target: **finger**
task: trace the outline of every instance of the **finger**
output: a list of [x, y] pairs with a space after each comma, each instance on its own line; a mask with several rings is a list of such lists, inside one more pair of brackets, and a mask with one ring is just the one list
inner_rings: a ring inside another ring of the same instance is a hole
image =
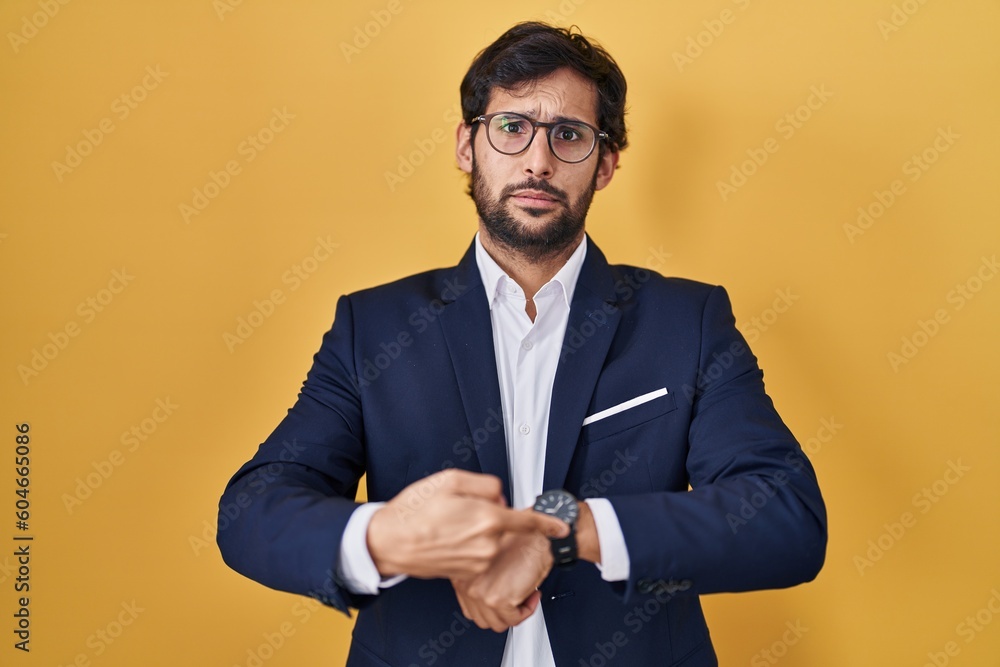
[[505, 504], [501, 480], [497, 476], [456, 469], [451, 469], [434, 474], [441, 477], [441, 485], [454, 495], [467, 496], [479, 498], [498, 504]]
[[490, 629], [489, 622], [481, 611], [482, 606], [474, 597], [470, 596], [466, 590], [459, 592], [456, 587], [456, 596], [459, 602], [463, 616], [474, 623], [478, 627], [482, 629]]
[[564, 522], [556, 517], [544, 514], [529, 508], [523, 510], [506, 513], [502, 520], [502, 526], [505, 530], [517, 532], [533, 532], [537, 531], [549, 537], [566, 537], [569, 533], [569, 526]]
[[470, 610], [464, 601], [464, 596], [460, 595], [456, 595], [459, 602], [461, 611], [463, 615], [466, 619], [472, 620]]
[[456, 597], [460, 605], [461, 610], [463, 614], [467, 619], [471, 620], [471, 612], [465, 600], [464, 587], [462, 583], [453, 579], [452, 582], [454, 590], [455, 588]]
[[516, 623], [510, 621], [505, 617], [494, 614], [491, 618], [489, 626], [494, 632], [501, 633], [506, 631]]
[[489, 622], [484, 619], [477, 611], [470, 607], [469, 611], [464, 612], [465, 616], [476, 625], [479, 629], [491, 629]]
[[468, 616], [479, 628], [488, 629], [499, 633], [505, 631], [513, 625], [520, 622], [520, 612], [506, 603], [496, 606], [487, 603], [485, 597], [488, 592], [488, 587], [484, 588], [484, 584], [477, 580], [464, 592], [465, 602], [469, 612]]
[[505, 605], [501, 608], [495, 608], [485, 604], [482, 600], [475, 598], [469, 601], [469, 609], [467, 614], [463, 606], [463, 614], [482, 629], [489, 629], [495, 632], [503, 632], [512, 627], [520, 624], [534, 613], [540, 602], [542, 593], [536, 590], [523, 602], [515, 606], [509, 606]]
[[536, 590], [522, 603], [515, 607], [506, 609], [500, 614], [501, 618], [501, 629], [492, 628], [498, 632], [519, 625], [532, 615], [540, 602], [541, 596], [541, 592]]
[[531, 616], [540, 603], [542, 593], [536, 589], [522, 604], [521, 608], [525, 613], [523, 617], [517, 622], [519, 623]]
[[488, 629], [498, 633], [504, 631], [511, 626], [507, 623], [495, 611], [487, 605], [480, 603], [479, 604], [473, 603], [470, 610], [472, 613], [471, 619], [480, 629]]

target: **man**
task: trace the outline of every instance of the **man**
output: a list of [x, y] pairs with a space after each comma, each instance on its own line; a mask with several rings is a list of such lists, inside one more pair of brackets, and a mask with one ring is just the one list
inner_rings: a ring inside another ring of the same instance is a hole
[[[218, 542], [228, 565], [273, 588], [314, 596], [337, 609], [359, 608], [348, 666], [475, 665], [533, 666], [717, 664], [697, 595], [789, 586], [813, 579], [824, 562], [826, 513], [812, 468], [766, 395], [756, 360], [738, 331], [723, 288], [659, 276], [642, 268], [609, 265], [583, 229], [592, 195], [611, 183], [625, 141], [625, 80], [611, 56], [579, 34], [535, 22], [516, 25], [476, 57], [461, 86], [464, 121], [457, 129], [457, 165], [471, 176], [470, 192], [479, 214], [479, 231], [457, 268], [432, 271], [343, 297], [295, 406], [225, 490]], [[367, 473], [368, 504], [353, 502], [361, 474]]]

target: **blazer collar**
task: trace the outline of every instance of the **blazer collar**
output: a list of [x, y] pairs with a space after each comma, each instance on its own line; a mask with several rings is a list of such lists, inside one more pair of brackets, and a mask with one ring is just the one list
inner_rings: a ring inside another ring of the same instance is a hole
[[[604, 302], [617, 303], [615, 292], [615, 281], [610, 267], [603, 253], [588, 234], [586, 238], [587, 248], [583, 264], [576, 285], [576, 289], [583, 287]], [[484, 288], [476, 260], [475, 239], [473, 239], [459, 263], [452, 271], [450, 280], [440, 292], [442, 300], [446, 305], [468, 294]], [[574, 301], [576, 296], [576, 290], [574, 290]]]

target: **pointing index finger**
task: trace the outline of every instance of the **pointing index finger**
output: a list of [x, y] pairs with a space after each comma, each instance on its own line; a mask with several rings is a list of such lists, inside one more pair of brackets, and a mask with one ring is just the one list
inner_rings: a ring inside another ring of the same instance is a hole
[[563, 538], [569, 534], [569, 526], [559, 518], [541, 513], [529, 508], [509, 513], [504, 523], [507, 530], [518, 532], [532, 532], [537, 531], [549, 537]]

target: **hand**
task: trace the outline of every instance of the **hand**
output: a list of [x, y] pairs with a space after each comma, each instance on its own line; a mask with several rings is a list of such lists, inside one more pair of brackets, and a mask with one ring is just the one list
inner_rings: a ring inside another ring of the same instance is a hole
[[[481, 628], [501, 632], [524, 621], [536, 610], [542, 595], [537, 589], [548, 574], [553, 564], [553, 559], [549, 539], [540, 533], [530, 533], [511, 533], [503, 537], [500, 552], [485, 573], [469, 578], [452, 578], [452, 583], [464, 615]], [[523, 512], [535, 512], [531, 508]]]
[[516, 511], [507, 507], [500, 480], [494, 476], [453, 469], [447, 469], [411, 484], [374, 514], [368, 528], [367, 544], [374, 563], [382, 577], [403, 574], [424, 578], [470, 578], [484, 573], [501, 551], [501, 542], [510, 535], [565, 536], [569, 529], [561, 520], [532, 511]]

